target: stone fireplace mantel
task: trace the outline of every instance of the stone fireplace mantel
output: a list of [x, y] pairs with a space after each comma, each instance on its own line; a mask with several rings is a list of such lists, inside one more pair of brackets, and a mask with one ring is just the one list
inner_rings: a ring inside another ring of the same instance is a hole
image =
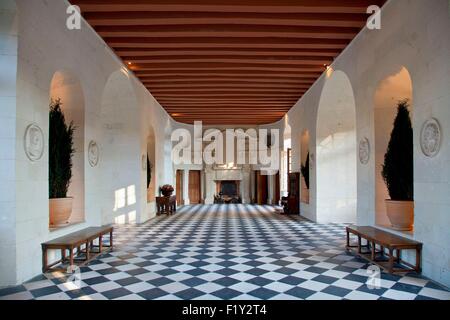
[[215, 175], [214, 180], [217, 181], [228, 181], [232, 180], [233, 181], [239, 181], [243, 180], [243, 176], [242, 169], [215, 169], [214, 171]]
[[238, 183], [239, 189], [239, 195], [242, 199], [244, 203], [250, 203], [250, 191], [249, 193], [250, 185], [250, 166], [233, 167], [229, 168], [224, 167], [220, 166], [209, 166], [205, 168], [205, 178], [206, 194], [205, 203], [210, 204], [214, 203], [214, 197], [217, 192], [217, 186], [220, 182], [225, 181], [234, 181]]

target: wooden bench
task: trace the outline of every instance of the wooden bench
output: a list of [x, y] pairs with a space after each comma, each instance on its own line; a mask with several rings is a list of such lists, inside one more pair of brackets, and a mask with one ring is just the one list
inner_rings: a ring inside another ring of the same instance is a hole
[[[111, 251], [113, 248], [113, 225], [106, 225], [108, 226], [96, 227], [90, 227], [70, 234], [47, 242], [41, 244], [42, 248], [43, 265], [42, 269], [44, 273], [50, 271], [52, 267], [60, 263], [69, 262], [70, 266], [74, 265], [75, 260], [80, 260], [81, 255], [85, 255], [81, 265], [84, 265], [99, 255], [107, 251]], [[49, 265], [48, 262], [48, 250], [61, 250], [61, 259]], [[103, 245], [103, 236], [109, 234], [109, 245]], [[94, 245], [94, 241], [98, 239], [98, 245]], [[69, 255], [67, 255], [67, 250], [69, 251]], [[76, 253], [73, 251], [77, 249]]]
[[[390, 273], [408, 272], [413, 271], [421, 273], [421, 259], [422, 243], [392, 234], [370, 226], [350, 226], [346, 228], [347, 238], [347, 242], [346, 249], [367, 260], [379, 266], [384, 270]], [[401, 259], [401, 251], [412, 249], [416, 251], [416, 263], [413, 265]], [[357, 236], [357, 241], [356, 245], [351, 245], [350, 234]], [[367, 243], [363, 246], [362, 239], [365, 239]], [[395, 264], [402, 265], [402, 267], [395, 268]]]

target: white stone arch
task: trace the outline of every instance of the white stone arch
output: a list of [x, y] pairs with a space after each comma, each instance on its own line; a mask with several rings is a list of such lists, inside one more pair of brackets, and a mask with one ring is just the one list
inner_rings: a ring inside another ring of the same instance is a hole
[[375, 224], [389, 227], [390, 223], [386, 213], [385, 199], [389, 199], [388, 191], [381, 175], [382, 166], [387, 148], [389, 142], [394, 120], [396, 115], [398, 101], [408, 99], [410, 107], [409, 109], [414, 130], [413, 111], [414, 102], [413, 99], [413, 83], [411, 75], [408, 68], [402, 65], [395, 65], [390, 68], [390, 72], [383, 75], [376, 88], [374, 95], [374, 143], [373, 150], [375, 166]]
[[[342, 222], [351, 223], [356, 222], [357, 182], [356, 151], [356, 110], [354, 94], [350, 80], [344, 72], [339, 70], [331, 73], [326, 79], [320, 98], [317, 116], [316, 133], [316, 157], [315, 161], [316, 175], [316, 218], [318, 222]], [[315, 159], [311, 159], [313, 166]]]
[[72, 177], [68, 193], [68, 197], [73, 197], [73, 205], [72, 214], [69, 221], [71, 223], [77, 223], [85, 220], [85, 162], [85, 100], [84, 91], [80, 79], [73, 71], [66, 69], [62, 69], [55, 72], [50, 83], [49, 97], [50, 101], [60, 99], [61, 103], [61, 108], [64, 113], [67, 124], [73, 122], [75, 127], [74, 136], [74, 146], [75, 152], [72, 159], [73, 164], [72, 171]]
[[100, 119], [101, 126], [100, 159], [99, 168], [101, 172], [101, 180], [103, 204], [102, 209], [102, 223], [134, 223], [140, 220], [140, 194], [141, 179], [145, 172], [142, 167], [139, 112], [137, 97], [128, 73], [123, 70], [117, 70], [109, 76], [102, 95]]

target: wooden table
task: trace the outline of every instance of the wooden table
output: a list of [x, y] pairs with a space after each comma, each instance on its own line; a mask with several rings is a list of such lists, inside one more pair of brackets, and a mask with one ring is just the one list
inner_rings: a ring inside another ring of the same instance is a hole
[[[346, 249], [367, 260], [379, 266], [386, 271], [390, 273], [416, 271], [414, 272], [421, 273], [421, 259], [422, 243], [392, 234], [376, 228], [368, 226], [350, 226], [346, 228], [347, 238], [347, 242]], [[416, 263], [413, 265], [401, 259], [401, 251], [411, 249], [416, 251]], [[351, 245], [350, 240], [350, 234], [357, 236], [357, 245]], [[401, 264], [406, 266], [409, 268], [395, 268], [393, 263]], [[362, 239], [365, 239], [367, 243], [363, 246]], [[385, 260], [385, 256], [389, 259]], [[377, 244], [379, 248], [377, 251]]]
[[175, 213], [177, 209], [176, 204], [176, 196], [171, 196], [169, 197], [156, 197], [157, 213], [157, 215], [168, 214], [166, 215], [171, 215]]
[[[113, 225], [106, 225], [108, 226], [96, 227], [90, 227], [50, 241], [41, 244], [42, 247], [43, 265], [42, 269], [43, 273], [50, 271], [52, 267], [60, 263], [69, 262], [70, 266], [74, 265], [76, 259], [80, 257], [83, 253], [85, 257], [81, 266], [87, 263], [99, 255], [105, 252], [113, 249]], [[49, 265], [48, 262], [48, 250], [56, 250], [61, 250], [61, 259]], [[109, 233], [109, 245], [103, 245], [103, 236]], [[94, 245], [94, 241], [98, 239], [98, 245]], [[67, 258], [67, 249], [69, 252], [69, 258]], [[76, 253], [73, 251], [77, 249]], [[85, 245], [84, 249], [81, 248]], [[105, 247], [108, 250], [104, 250]]]

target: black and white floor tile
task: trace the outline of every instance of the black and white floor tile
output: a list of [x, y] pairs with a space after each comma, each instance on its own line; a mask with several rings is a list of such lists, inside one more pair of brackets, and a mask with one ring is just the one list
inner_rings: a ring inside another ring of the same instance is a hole
[[436, 299], [450, 300], [450, 292], [436, 284], [418, 275], [410, 274], [401, 276], [382, 273], [379, 289], [369, 289], [367, 263], [344, 252], [345, 224], [317, 224], [295, 217], [276, 214], [274, 208], [269, 206], [225, 205], [184, 206], [176, 215], [169, 217], [158, 217], [145, 224], [136, 226], [117, 226], [115, 251], [104, 255], [81, 269], [79, 288], [65, 274], [57, 272], [40, 276], [32, 281], [13, 288], [0, 289], [0, 299], [79, 299], [83, 300], [126, 299], [136, 300], [151, 299], [175, 300], [180, 299], [233, 299], [242, 300], [265, 299], [319, 299], [323, 300], [338, 299], [362, 300], [393, 299], [409, 300]]

